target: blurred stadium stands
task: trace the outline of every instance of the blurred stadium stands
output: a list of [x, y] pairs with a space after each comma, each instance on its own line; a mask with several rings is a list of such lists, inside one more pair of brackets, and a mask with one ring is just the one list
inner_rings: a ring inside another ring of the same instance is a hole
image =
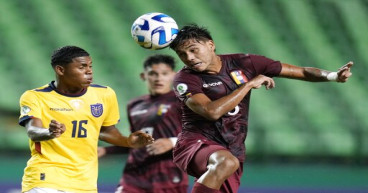
[[[111, 86], [117, 93], [120, 105], [122, 121], [119, 126], [124, 133], [128, 134], [126, 121], [125, 106], [128, 100], [146, 92], [144, 85], [138, 77], [142, 69], [141, 64], [145, 57], [154, 53], [164, 53], [172, 55], [178, 60], [178, 70], [182, 65], [172, 50], [149, 51], [139, 47], [131, 38], [130, 29], [132, 22], [139, 16], [148, 12], [163, 12], [173, 17], [180, 27], [186, 24], [195, 23], [209, 28], [217, 45], [217, 53], [245, 52], [263, 55], [287, 63], [304, 66], [314, 66], [334, 71], [350, 60], [354, 61], [353, 76], [347, 84], [313, 83], [276, 79], [277, 87], [269, 92], [262, 89], [253, 91], [248, 138], [246, 142], [250, 162], [255, 161], [266, 163], [273, 161], [301, 162], [315, 160], [331, 163], [335, 162], [358, 166], [366, 166], [368, 162], [368, 77], [368, 0], [233, 0], [229, 1], [213, 0], [118, 0], [101, 1], [81, 0], [31, 0], [0, 0], [0, 85], [3, 89], [0, 94], [0, 151], [6, 155], [10, 152], [21, 152], [22, 156], [28, 156], [28, 142], [25, 130], [17, 125], [19, 96], [26, 90], [41, 86], [50, 82], [54, 77], [50, 62], [50, 55], [53, 50], [64, 45], [76, 45], [84, 48], [91, 53], [94, 65], [95, 83]], [[6, 156], [1, 156], [0, 160], [7, 160]]]

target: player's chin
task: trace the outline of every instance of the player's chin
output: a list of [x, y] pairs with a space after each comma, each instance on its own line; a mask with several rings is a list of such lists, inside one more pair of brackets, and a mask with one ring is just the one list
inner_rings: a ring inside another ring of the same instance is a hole
[[159, 88], [157, 87], [153, 89], [152, 90], [152, 94], [155, 95], [160, 95], [165, 94], [169, 91], [166, 91], [167, 89], [160, 87]]
[[85, 89], [86, 89], [92, 84], [90, 83], [84, 83], [80, 85], [82, 86], [81, 87]]

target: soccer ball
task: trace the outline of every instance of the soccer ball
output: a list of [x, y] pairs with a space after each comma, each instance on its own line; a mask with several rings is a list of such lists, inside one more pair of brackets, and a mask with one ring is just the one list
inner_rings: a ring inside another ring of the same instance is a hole
[[133, 38], [140, 46], [144, 48], [153, 50], [162, 49], [168, 46], [171, 42], [177, 35], [178, 31], [178, 26], [175, 20], [169, 16], [163, 13], [153, 12], [154, 13], [149, 13], [142, 15], [136, 19], [132, 25], [131, 29], [131, 33]]

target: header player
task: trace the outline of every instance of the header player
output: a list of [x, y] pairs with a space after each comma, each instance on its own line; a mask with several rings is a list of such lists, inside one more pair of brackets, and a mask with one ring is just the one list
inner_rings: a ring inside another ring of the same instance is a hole
[[92, 60], [88, 52], [81, 48], [74, 46], [65, 46], [55, 51], [51, 58], [51, 63], [56, 75], [56, 81], [36, 89], [26, 91], [21, 97], [20, 101], [21, 113], [19, 120], [19, 124], [26, 127], [31, 151], [31, 156], [24, 171], [22, 183], [22, 192], [30, 193], [57, 192], [97, 192], [97, 180], [98, 170], [97, 147], [98, 139], [117, 145], [137, 148], [152, 143], [153, 139], [150, 135], [140, 131], [133, 133], [128, 137], [122, 136], [115, 126], [119, 120], [119, 110], [115, 93], [111, 88], [93, 84]]
[[317, 82], [333, 81], [338, 82], [346, 82], [351, 75], [350, 69], [353, 63], [349, 62], [336, 72], [332, 72], [310, 67], [300, 67], [280, 62], [261, 56], [249, 54], [239, 54], [217, 55], [215, 51], [216, 46], [208, 30], [196, 25], [189, 25], [183, 27], [170, 45], [186, 66], [178, 72], [174, 80], [174, 86], [176, 94], [182, 102], [183, 117], [183, 129], [178, 137], [178, 141], [174, 149], [174, 162], [182, 169], [198, 179], [194, 185], [192, 192], [198, 193], [225, 192], [237, 192], [240, 184], [240, 179], [243, 172], [243, 163], [245, 159], [245, 140], [247, 133], [250, 96], [251, 90], [259, 88], [264, 84], [267, 89], [271, 89], [276, 85], [272, 77], [280, 77]]

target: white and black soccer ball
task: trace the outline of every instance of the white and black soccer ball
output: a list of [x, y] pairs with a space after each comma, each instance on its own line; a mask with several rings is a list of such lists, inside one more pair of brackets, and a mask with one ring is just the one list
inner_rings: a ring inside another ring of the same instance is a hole
[[142, 15], [135, 20], [131, 28], [131, 33], [133, 38], [138, 44], [144, 48], [153, 50], [162, 49], [168, 46], [171, 42], [177, 35], [178, 31], [178, 26], [175, 20], [171, 17], [163, 13], [153, 12], [154, 13], [149, 13]]

